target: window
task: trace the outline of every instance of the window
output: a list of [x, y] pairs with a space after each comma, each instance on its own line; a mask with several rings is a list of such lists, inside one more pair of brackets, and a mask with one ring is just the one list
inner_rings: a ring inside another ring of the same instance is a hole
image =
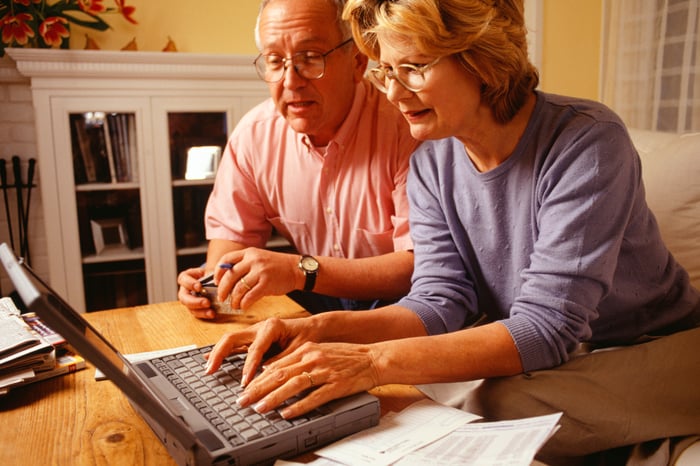
[[617, 112], [629, 127], [679, 133], [700, 131], [700, 0], [605, 0], [603, 39], [602, 100]]

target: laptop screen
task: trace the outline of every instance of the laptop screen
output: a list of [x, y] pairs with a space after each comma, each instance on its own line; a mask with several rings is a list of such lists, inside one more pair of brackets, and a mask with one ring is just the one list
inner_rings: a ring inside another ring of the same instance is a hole
[[132, 402], [138, 405], [150, 416], [163, 425], [168, 425], [171, 434], [175, 437], [187, 448], [195, 444], [194, 436], [181, 423], [174, 421], [174, 415], [146, 385], [142, 384], [135, 375], [131, 365], [112, 344], [108, 341], [39, 277], [23, 261], [19, 261], [7, 244], [0, 245], [0, 260], [20, 297], [27, 308], [38, 315], [45, 321], [47, 325], [60, 334], [84, 357], [96, 366], [130, 398]]

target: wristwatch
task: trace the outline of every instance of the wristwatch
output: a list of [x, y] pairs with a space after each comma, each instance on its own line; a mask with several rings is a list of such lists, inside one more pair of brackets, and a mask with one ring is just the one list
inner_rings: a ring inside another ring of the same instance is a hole
[[305, 284], [303, 290], [307, 292], [312, 291], [314, 287], [319, 268], [319, 264], [317, 260], [313, 257], [309, 255], [302, 255], [302, 256], [298, 264], [299, 269], [305, 274]]

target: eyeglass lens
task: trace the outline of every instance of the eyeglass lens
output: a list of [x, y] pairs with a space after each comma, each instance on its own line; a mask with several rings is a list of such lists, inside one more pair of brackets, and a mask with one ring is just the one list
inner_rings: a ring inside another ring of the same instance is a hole
[[391, 71], [380, 68], [375, 68], [370, 70], [370, 75], [374, 84], [383, 92], [388, 92], [389, 80], [395, 79], [404, 87], [410, 91], [417, 92], [421, 90], [426, 82], [424, 76], [421, 71], [406, 67], [399, 66], [395, 70]]
[[315, 52], [305, 51], [294, 54], [290, 59], [276, 54], [260, 54], [253, 63], [260, 78], [267, 82], [273, 83], [282, 80], [288, 65], [291, 65], [298, 74], [305, 79], [312, 80], [322, 78], [325, 72], [325, 62], [328, 55], [346, 45], [352, 42], [353, 38], [348, 38], [332, 49], [322, 54]]
[[312, 54], [307, 52], [303, 52], [288, 58], [275, 55], [263, 55], [258, 58], [255, 63], [257, 72], [262, 79], [267, 82], [279, 82], [283, 77], [288, 63], [293, 67], [299, 75], [306, 79], [318, 79], [323, 76], [325, 69], [325, 60], [323, 56], [319, 54]]
[[389, 80], [396, 79], [403, 87], [412, 92], [419, 92], [425, 87], [425, 73], [440, 61], [442, 57], [438, 58], [427, 64], [419, 66], [408, 64], [402, 64], [393, 69], [388, 69], [380, 66], [369, 70], [371, 80], [379, 90], [385, 93], [388, 92]]

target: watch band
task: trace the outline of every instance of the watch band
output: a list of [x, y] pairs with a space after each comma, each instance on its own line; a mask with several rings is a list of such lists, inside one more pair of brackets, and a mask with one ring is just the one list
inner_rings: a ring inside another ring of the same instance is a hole
[[314, 257], [307, 255], [303, 255], [300, 260], [298, 265], [299, 267], [305, 275], [305, 282], [304, 286], [303, 291], [308, 292], [312, 291], [315, 285], [319, 267], [319, 263]]
[[316, 277], [317, 276], [316, 272], [306, 272], [305, 270], [305, 279], [304, 292], [308, 292], [312, 291], [315, 285]]

